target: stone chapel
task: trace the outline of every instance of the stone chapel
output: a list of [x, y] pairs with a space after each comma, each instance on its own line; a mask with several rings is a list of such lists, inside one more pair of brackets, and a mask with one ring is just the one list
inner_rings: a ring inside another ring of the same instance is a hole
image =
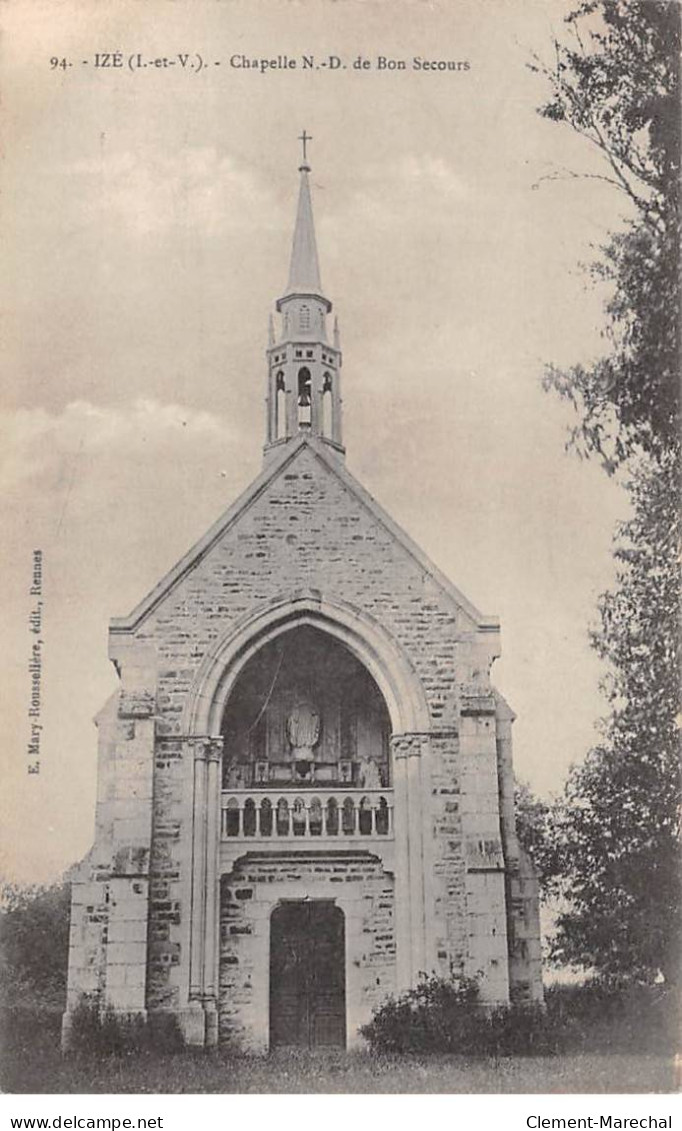
[[73, 881], [68, 992], [62, 1039], [68, 1046], [74, 1008], [82, 1001], [129, 1016], [175, 1015], [188, 1045], [209, 1046], [230, 1039], [258, 1051], [281, 1045], [349, 1047], [362, 1040], [358, 1031], [385, 998], [415, 985], [422, 972], [478, 976], [487, 1003], [542, 999], [537, 883], [516, 836], [511, 742], [513, 713], [490, 680], [491, 665], [500, 652], [498, 620], [479, 612], [354, 478], [344, 463], [340, 336], [321, 283], [305, 151], [288, 281], [271, 320], [267, 356], [264, 465], [258, 478], [129, 616], [111, 620], [108, 649], [121, 685], [96, 718], [99, 742], [95, 843]]

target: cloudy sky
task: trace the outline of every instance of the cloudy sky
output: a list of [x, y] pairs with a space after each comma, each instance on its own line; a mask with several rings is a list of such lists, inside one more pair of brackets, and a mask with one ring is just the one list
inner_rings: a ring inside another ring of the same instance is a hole
[[[4, 748], [3, 871], [20, 879], [48, 879], [88, 850], [93, 832], [96, 732], [91, 719], [117, 684], [106, 645], [108, 617], [127, 613], [260, 471], [267, 315], [285, 285], [297, 190], [298, 133], [311, 133], [312, 182], [323, 282], [341, 320], [348, 467], [482, 610], [502, 617], [503, 658], [494, 667], [495, 681], [516, 709], [515, 742], [517, 772], [544, 795], [560, 787], [569, 764], [585, 755], [603, 705], [596, 689], [601, 667], [587, 645], [597, 595], [612, 581], [610, 543], [614, 522], [625, 515], [625, 497], [598, 469], [563, 451], [570, 411], [541, 388], [543, 364], [585, 360], [599, 352], [603, 295], [589, 287], [579, 265], [623, 218], [623, 201], [599, 181], [542, 180], [559, 168], [597, 172], [597, 158], [569, 131], [537, 116], [544, 83], [525, 66], [534, 49], [549, 59], [567, 7], [562, 0], [153, 0], [143, 4], [10, 0], [3, 8], [2, 64], [6, 154], [1, 168], [4, 336], [1, 460]], [[42, 772], [27, 776], [31, 558], [37, 547], [44, 555]], [[338, 55], [345, 67], [259, 71], [229, 66], [234, 54], [256, 58]], [[127, 66], [138, 51], [146, 61], [189, 53], [196, 69]], [[469, 70], [414, 71], [413, 57], [469, 62]], [[95, 52], [122, 52], [123, 68], [94, 67]], [[408, 61], [405, 71], [377, 70], [377, 56]], [[359, 54], [371, 61], [369, 71], [352, 68]], [[51, 57], [74, 65], [51, 69]]]

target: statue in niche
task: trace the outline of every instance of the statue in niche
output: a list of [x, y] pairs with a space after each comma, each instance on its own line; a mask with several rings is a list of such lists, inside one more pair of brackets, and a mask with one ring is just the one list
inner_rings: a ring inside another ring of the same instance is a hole
[[254, 763], [254, 771], [253, 775], [255, 784], [266, 784], [269, 779], [269, 762], [260, 760]]
[[240, 763], [232, 762], [227, 768], [225, 784], [226, 788], [232, 790], [240, 789], [245, 787], [245, 781], [244, 766]]
[[382, 788], [381, 774], [379, 767], [373, 757], [364, 757], [360, 763], [359, 770], [359, 779], [361, 787], [370, 790]]
[[314, 759], [314, 748], [319, 739], [320, 729], [320, 716], [307, 702], [301, 702], [294, 707], [287, 720], [287, 735], [292, 748], [293, 761], [298, 762], [312, 763]]
[[346, 759], [339, 762], [340, 777], [342, 784], [348, 785], [352, 785], [353, 773], [353, 762]]

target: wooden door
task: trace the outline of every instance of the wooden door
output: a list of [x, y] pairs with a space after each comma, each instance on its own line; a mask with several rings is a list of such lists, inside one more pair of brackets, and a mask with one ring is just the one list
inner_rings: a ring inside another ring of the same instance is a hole
[[345, 1006], [345, 949], [343, 912], [330, 901], [286, 901], [274, 910], [271, 920], [270, 993], [270, 1046], [293, 1045], [307, 1048], [326, 1047], [346, 1047]]

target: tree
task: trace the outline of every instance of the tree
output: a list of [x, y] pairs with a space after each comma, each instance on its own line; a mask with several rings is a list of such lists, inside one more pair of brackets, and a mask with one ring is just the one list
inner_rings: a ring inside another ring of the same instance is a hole
[[66, 989], [69, 931], [70, 887], [69, 883], [57, 883], [50, 886], [18, 887], [14, 885], [5, 885], [2, 891], [0, 918], [0, 947], [6, 996], [12, 998], [14, 1004], [21, 1001], [31, 1004], [63, 1005]]
[[679, 822], [681, 801], [678, 726], [680, 520], [679, 515], [680, 436], [679, 367], [680, 340], [678, 254], [680, 236], [679, 189], [679, 77], [680, 11], [678, 4], [638, 0], [586, 2], [568, 16], [571, 45], [555, 44], [555, 67], [533, 64], [551, 83], [551, 98], [539, 110], [547, 119], [567, 124], [603, 154], [604, 172], [591, 175], [608, 182], [627, 198], [631, 217], [610, 237], [592, 271], [613, 284], [606, 310], [607, 353], [592, 366], [548, 371], [546, 383], [572, 402], [579, 418], [570, 438], [584, 456], [597, 455], [610, 475], [619, 467], [625, 475], [633, 514], [616, 532], [614, 553], [617, 565], [616, 587], [599, 599], [600, 624], [591, 643], [609, 667], [603, 686], [609, 706], [601, 743], [570, 774], [563, 794], [551, 813], [551, 838], [563, 904], [553, 945], [553, 957], [610, 975], [650, 980], [663, 973], [668, 981], [676, 978], [681, 948]]
[[682, 939], [680, 927], [680, 857], [679, 844], [680, 780], [679, 741], [675, 712], [679, 659], [677, 616], [679, 596], [678, 567], [673, 549], [680, 542], [680, 519], [674, 487], [666, 477], [677, 473], [676, 460], [670, 455], [656, 475], [642, 474], [631, 482], [634, 516], [621, 526], [616, 554], [618, 565], [617, 588], [601, 597], [601, 627], [594, 637], [595, 646], [611, 667], [605, 685], [611, 708], [602, 743], [589, 753], [584, 763], [571, 770], [562, 799], [553, 807], [551, 841], [565, 909], [559, 914], [552, 950], [553, 958], [612, 975], [650, 981], [661, 971], [669, 983], [678, 979]]
[[[590, 367], [578, 365], [564, 372], [549, 366], [546, 383], [572, 402], [580, 418], [571, 437], [583, 453], [600, 455], [609, 473], [639, 450], [655, 456], [679, 443], [680, 423], [679, 367], [680, 341], [678, 250], [680, 237], [679, 194], [680, 159], [679, 108], [680, 9], [677, 3], [655, 0], [589, 0], [566, 17], [573, 39], [569, 45], [554, 44], [556, 62], [551, 69], [536, 59], [531, 69], [542, 72], [551, 85], [551, 98], [539, 109], [542, 116], [570, 127], [603, 156], [603, 171], [581, 174], [609, 183], [626, 198], [631, 217], [609, 240], [591, 271], [611, 282], [614, 291], [606, 309], [609, 352]], [[581, 176], [563, 171], [552, 176]]]

